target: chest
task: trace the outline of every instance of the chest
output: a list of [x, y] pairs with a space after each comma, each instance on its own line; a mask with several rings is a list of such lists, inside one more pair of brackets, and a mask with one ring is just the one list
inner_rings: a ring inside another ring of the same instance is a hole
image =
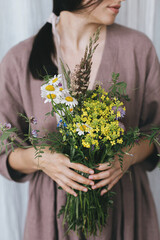
[[[67, 49], [63, 50], [61, 50], [61, 58], [64, 63], [68, 66], [72, 74], [73, 73], [74, 73], [76, 66], [79, 65], [84, 56], [85, 50], [85, 46], [83, 50], [77, 51], [76, 50], [76, 49], [68, 47]], [[89, 88], [91, 89], [93, 86], [97, 78], [98, 73], [100, 66], [101, 65], [104, 51], [104, 48], [105, 42], [101, 42], [103, 43], [99, 44], [93, 55], [92, 60], [92, 65], [90, 75]]]

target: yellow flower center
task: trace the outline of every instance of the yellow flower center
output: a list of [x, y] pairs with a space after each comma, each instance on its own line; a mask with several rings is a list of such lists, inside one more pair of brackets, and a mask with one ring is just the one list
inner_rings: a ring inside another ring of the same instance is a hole
[[80, 128], [81, 131], [86, 131], [84, 130], [88, 127], [85, 125], [81, 125]]
[[73, 98], [69, 96], [64, 99], [69, 102], [73, 102]]
[[54, 94], [51, 94], [47, 95], [47, 98], [50, 99], [55, 99], [56, 97], [56, 95]]
[[63, 88], [59, 88], [60, 91], [63, 91]]
[[54, 78], [52, 81], [52, 83], [56, 83], [54, 82], [58, 81], [58, 78]]
[[54, 91], [56, 89], [51, 85], [49, 85], [44, 88], [48, 91]]
[[70, 108], [70, 112], [74, 111], [73, 110], [73, 108]]

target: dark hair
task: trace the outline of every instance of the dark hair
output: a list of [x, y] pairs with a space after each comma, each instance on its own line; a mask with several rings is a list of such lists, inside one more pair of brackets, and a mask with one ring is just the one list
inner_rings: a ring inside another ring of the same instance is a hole
[[[43, 79], [43, 78], [46, 74], [52, 75], [57, 74], [58, 69], [55, 65], [52, 60], [52, 56], [55, 60], [57, 54], [56, 51], [55, 44], [53, 38], [52, 30], [52, 26], [50, 23], [46, 23], [40, 30], [36, 36], [35, 36], [30, 56], [29, 61], [29, 69], [32, 75], [35, 79]], [[83, 1], [84, 0], [53, 0], [53, 12], [58, 16], [59, 16], [61, 11], [69, 11], [73, 12], [76, 11], [80, 11], [89, 7], [93, 5], [99, 4], [103, 0], [88, 0], [88, 1], [84, 6]]]

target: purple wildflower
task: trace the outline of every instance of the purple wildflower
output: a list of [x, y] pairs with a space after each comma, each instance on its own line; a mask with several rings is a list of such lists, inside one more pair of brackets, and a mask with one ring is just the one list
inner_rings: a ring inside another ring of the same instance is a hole
[[115, 114], [117, 110], [117, 107], [115, 106], [113, 106], [112, 109], [114, 112]]
[[32, 116], [30, 119], [31, 124], [32, 124], [36, 125], [37, 123], [37, 119], [36, 118]]
[[116, 117], [116, 120], [120, 119], [118, 118], [123, 118], [124, 117], [126, 113], [124, 109], [122, 107], [118, 107], [118, 108], [115, 106], [113, 106], [112, 109], [113, 110], [115, 114], [119, 111], [121, 116], [122, 117]]
[[92, 145], [92, 151], [94, 151], [95, 147], [95, 145]]
[[135, 139], [135, 143], [138, 144], [140, 140], [141, 139]]
[[62, 83], [59, 83], [58, 86], [61, 87], [62, 87]]
[[32, 130], [32, 133], [33, 137], [37, 138], [38, 137], [38, 133], [37, 130]]
[[119, 111], [121, 115], [121, 119], [122, 118], [124, 117], [126, 112], [125, 111], [122, 107], [118, 107], [117, 111]]
[[5, 123], [4, 126], [6, 129], [11, 129], [11, 124], [9, 123]]
[[126, 129], [123, 123], [121, 122], [119, 122], [119, 127], [123, 129], [125, 132], [126, 130]]

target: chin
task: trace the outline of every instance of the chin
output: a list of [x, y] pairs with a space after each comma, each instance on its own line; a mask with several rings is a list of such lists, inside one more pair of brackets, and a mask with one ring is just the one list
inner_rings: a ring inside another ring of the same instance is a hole
[[115, 18], [109, 18], [111, 19], [104, 20], [102, 23], [102, 24], [107, 25], [111, 25], [115, 22]]
[[115, 21], [115, 19], [113, 20], [108, 21], [104, 24], [107, 25], [112, 25]]
[[113, 16], [106, 16], [100, 19], [101, 18], [97, 19], [96, 23], [97, 22], [98, 24], [107, 25], [112, 25], [115, 21], [115, 19], [116, 17], [112, 15]]

